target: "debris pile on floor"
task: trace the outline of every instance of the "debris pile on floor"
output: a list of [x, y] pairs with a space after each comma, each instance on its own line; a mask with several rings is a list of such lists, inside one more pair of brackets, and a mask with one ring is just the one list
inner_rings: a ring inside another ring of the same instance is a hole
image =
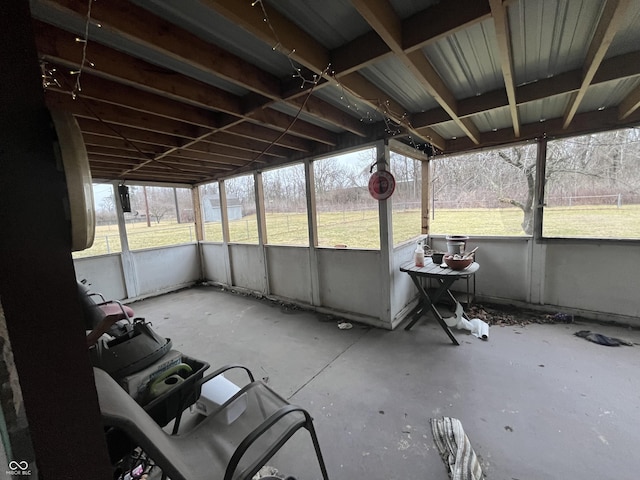
[[566, 314], [560, 312], [552, 315], [530, 310], [522, 309], [512, 306], [503, 306], [475, 304], [467, 307], [467, 315], [471, 318], [478, 318], [490, 325], [507, 326], [522, 326], [533, 323], [542, 324], [572, 323], [574, 319], [573, 315]]

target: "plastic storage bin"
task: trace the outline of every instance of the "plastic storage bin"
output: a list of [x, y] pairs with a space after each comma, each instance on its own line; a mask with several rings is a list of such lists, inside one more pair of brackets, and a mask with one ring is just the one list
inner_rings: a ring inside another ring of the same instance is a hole
[[165, 426], [176, 417], [180, 408], [184, 405], [185, 408], [193, 404], [197, 399], [201, 391], [194, 391], [193, 386], [196, 381], [202, 379], [205, 371], [209, 368], [209, 364], [203, 361], [198, 360], [183, 354], [182, 358], [182, 362], [188, 364], [192, 369], [192, 373], [181, 382], [177, 384], [172, 388], [143, 406], [144, 410], [161, 426]]

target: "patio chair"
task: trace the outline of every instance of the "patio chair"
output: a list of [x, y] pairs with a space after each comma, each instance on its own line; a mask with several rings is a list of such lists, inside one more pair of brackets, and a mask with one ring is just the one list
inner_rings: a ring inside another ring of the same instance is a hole
[[[86, 328], [89, 329], [95, 328], [100, 321], [108, 316], [116, 319], [114, 321], [125, 320], [130, 324], [135, 315], [133, 309], [117, 300], [106, 300], [103, 294], [96, 292], [90, 292], [85, 280], [77, 281], [78, 293], [85, 318]], [[100, 301], [96, 302], [93, 297], [99, 297]]]
[[[250, 383], [243, 387], [217, 410], [183, 433], [178, 433], [182, 412], [178, 412], [173, 435], [166, 432], [104, 371], [94, 368], [94, 372], [104, 429], [112, 428], [122, 432], [160, 468], [165, 476], [173, 480], [250, 480], [281, 447], [302, 427], [309, 432], [324, 480], [329, 480], [311, 417], [304, 409], [290, 404], [262, 382], [256, 382], [248, 368], [233, 365], [221, 368], [197, 382], [193, 386], [194, 397], [186, 404], [193, 402], [203, 384], [218, 375], [233, 368], [243, 368], [249, 375]], [[237, 399], [246, 393], [247, 409], [230, 425], [225, 419], [226, 410]]]

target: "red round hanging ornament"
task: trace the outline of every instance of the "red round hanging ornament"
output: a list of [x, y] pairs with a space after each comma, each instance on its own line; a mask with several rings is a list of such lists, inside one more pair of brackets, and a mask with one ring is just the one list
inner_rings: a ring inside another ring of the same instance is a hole
[[368, 187], [370, 193], [372, 197], [378, 200], [384, 200], [390, 197], [393, 193], [395, 189], [395, 179], [391, 173], [387, 171], [378, 171], [373, 173], [369, 180]]

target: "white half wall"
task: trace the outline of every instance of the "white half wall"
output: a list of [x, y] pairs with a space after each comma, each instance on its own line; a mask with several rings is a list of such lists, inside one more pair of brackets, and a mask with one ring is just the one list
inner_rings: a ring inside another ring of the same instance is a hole
[[265, 247], [267, 260], [270, 293], [274, 295], [307, 304], [313, 303], [309, 257], [309, 247], [298, 247], [276, 246], [270, 245]]
[[322, 307], [371, 317], [376, 320], [371, 323], [390, 328], [389, 321], [383, 317], [383, 302], [381, 296], [383, 282], [389, 282], [388, 278], [382, 279], [380, 275], [380, 251], [341, 249], [325, 249], [319, 248], [317, 252], [318, 260], [318, 273], [320, 285], [320, 297]]
[[106, 300], [122, 300], [128, 298], [124, 281], [124, 275], [120, 253], [106, 255], [81, 258], [73, 260], [77, 280], [82, 281], [84, 278], [90, 286], [90, 291], [103, 294]]
[[264, 260], [263, 247], [258, 245], [240, 244], [228, 244], [232, 284], [234, 286], [240, 287], [265, 294], [268, 293], [267, 280], [265, 273], [265, 265]]
[[638, 286], [640, 282], [640, 248], [628, 243], [604, 242], [600, 243], [564, 242], [560, 244], [547, 244], [546, 255], [545, 303], [594, 312], [609, 312], [614, 315], [634, 317], [636, 324], [640, 324], [640, 303]]
[[200, 258], [197, 244], [187, 244], [174, 246], [132, 251], [135, 268], [135, 276], [138, 288], [138, 297], [161, 293], [192, 284], [200, 279]]
[[230, 280], [228, 272], [226, 257], [227, 246], [220, 243], [201, 243], [201, 248], [204, 277], [206, 279], [221, 284], [230, 285]]

